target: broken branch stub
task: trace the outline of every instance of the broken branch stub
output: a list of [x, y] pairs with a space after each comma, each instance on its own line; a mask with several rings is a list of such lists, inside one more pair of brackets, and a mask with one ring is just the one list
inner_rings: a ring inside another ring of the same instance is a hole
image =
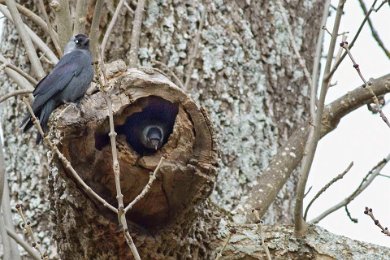
[[[206, 199], [212, 191], [216, 178], [216, 149], [210, 122], [203, 109], [199, 108], [185, 93], [163, 75], [153, 70], [129, 69], [116, 74], [108, 83], [113, 106], [115, 129], [118, 135], [116, 139], [121, 176], [120, 178], [125, 207], [141, 192], [149, 180], [150, 173], [154, 171], [162, 156], [165, 158], [149, 191], [127, 214], [128, 220], [144, 227], [162, 227], [173, 222], [196, 204]], [[116, 208], [117, 204], [111, 150], [108, 135], [109, 131], [107, 106], [102, 93], [98, 92], [80, 101], [80, 111], [72, 107], [56, 110], [53, 130], [61, 150], [84, 181], [96, 192]], [[116, 221], [116, 216], [90, 197], [105, 216]], [[159, 130], [153, 136], [147, 132], [151, 125]], [[162, 134], [161, 138], [153, 143], [151, 139]], [[144, 143], [150, 141], [155, 145], [151, 146]], [[58, 167], [60, 171], [65, 171], [64, 167]]]

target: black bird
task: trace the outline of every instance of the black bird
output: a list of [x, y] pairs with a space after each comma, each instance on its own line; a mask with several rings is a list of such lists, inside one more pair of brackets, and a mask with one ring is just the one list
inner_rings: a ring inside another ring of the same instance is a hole
[[[50, 115], [55, 108], [65, 103], [78, 102], [85, 94], [93, 78], [93, 73], [92, 58], [89, 49], [89, 38], [83, 34], [79, 34], [71, 38], [67, 44], [64, 51], [64, 55], [55, 66], [52, 71], [39, 82], [33, 92], [34, 99], [32, 107], [34, 114], [38, 117], [44, 133], [47, 131], [47, 125]], [[21, 125], [23, 128], [23, 132], [27, 131], [33, 125], [31, 116], [28, 114], [24, 119]], [[36, 140], [37, 144], [41, 141], [42, 137], [39, 132]]]
[[148, 97], [148, 105], [143, 110], [128, 117], [123, 125], [117, 126], [116, 129], [117, 133], [126, 136], [126, 140], [132, 147], [135, 151], [141, 155], [146, 155], [153, 154], [165, 144], [173, 130], [174, 125], [178, 111], [178, 105], [170, 102], [158, 97], [150, 96], [152, 97]]

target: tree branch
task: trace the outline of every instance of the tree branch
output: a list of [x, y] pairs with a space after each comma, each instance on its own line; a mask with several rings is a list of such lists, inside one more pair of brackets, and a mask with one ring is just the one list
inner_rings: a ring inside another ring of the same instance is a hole
[[57, 28], [59, 44], [60, 44], [61, 50], [64, 49], [65, 46], [71, 37], [72, 35], [72, 27], [70, 13], [69, 5], [69, 1], [67, 0], [53, 0], [50, 2], [50, 6], [53, 10], [55, 14], [55, 23]]
[[[331, 77], [323, 79], [321, 87], [320, 94], [315, 117], [314, 125], [311, 125], [307, 142], [305, 146], [304, 159], [303, 158], [302, 168], [297, 187], [296, 203], [295, 206], [294, 213], [295, 231], [298, 236], [303, 236], [306, 231], [306, 224], [303, 218], [303, 201], [308, 177], [311, 168], [315, 153], [321, 133], [321, 123], [327, 90], [330, 84]], [[335, 20], [328, 52], [327, 60], [325, 66], [324, 75], [327, 75], [331, 69], [332, 62], [334, 53], [340, 24], [344, 6], [346, 0], [340, 0], [338, 6]]]
[[308, 205], [305, 210], [304, 217], [305, 221], [306, 221], [308, 212], [312, 204], [330, 187], [336, 182], [339, 180], [340, 180], [349, 172], [353, 165], [353, 162], [351, 162], [347, 168], [340, 174], [338, 175], [334, 178], [322, 188], [319, 190], [308, 204]]
[[31, 64], [31, 67], [34, 74], [39, 78], [43, 78], [45, 75], [42, 65], [35, 50], [34, 46], [31, 39], [28, 34], [25, 27], [20, 15], [17, 9], [16, 4], [14, 0], [6, 0], [6, 4], [12, 17], [15, 26], [26, 50], [27, 55]]
[[85, 33], [86, 12], [87, 6], [86, 0], [78, 0], [76, 4], [76, 12], [74, 22], [74, 27], [73, 34], [75, 35], [81, 33]]
[[[58, 62], [58, 58], [42, 39], [38, 36], [37, 36], [33, 30], [25, 24], [22, 25], [24, 25], [26, 30], [34, 44], [46, 55], [49, 59], [51, 63], [55, 64]], [[6, 6], [0, 4], [0, 12], [2, 12], [10, 21], [14, 23], [13, 19], [12, 19], [11, 15]], [[45, 74], [43, 76], [38, 78], [42, 78]]]
[[[255, 209], [259, 210], [260, 218], [264, 215], [270, 205], [274, 200], [280, 190], [296, 168], [302, 159], [303, 155], [304, 145], [306, 141], [310, 126], [310, 122], [306, 122], [293, 133], [286, 143], [279, 149], [277, 153], [272, 159], [268, 167], [259, 175], [249, 193], [249, 196], [242, 202], [237, 210], [246, 216], [244, 220], [237, 216], [237, 221], [251, 221], [254, 219], [250, 210]], [[341, 118], [360, 107], [372, 101], [372, 95], [368, 90], [360, 86], [334, 101], [325, 107], [322, 119], [321, 132], [321, 138], [336, 128]], [[373, 80], [371, 88], [377, 96], [383, 95], [390, 92], [390, 73], [380, 78]]]
[[389, 155], [378, 163], [364, 178], [360, 184], [352, 194], [335, 205], [330, 208], [326, 210], [318, 216], [310, 221], [311, 224], [316, 224], [330, 214], [343, 207], [347, 205], [354, 199], [364, 191], [380, 173], [390, 159], [390, 153]]
[[138, 0], [138, 1], [134, 16], [132, 32], [131, 37], [131, 47], [129, 53], [129, 68], [133, 68], [139, 65], [138, 53], [139, 47], [139, 42], [142, 23], [144, 6], [145, 6], [145, 0]]
[[108, 26], [103, 39], [101, 46], [101, 51], [100, 56], [103, 61], [104, 61], [104, 54], [105, 50], [108, 40], [109, 37], [115, 24], [123, 5], [125, 1], [126, 0], [120, 0], [120, 1], [117, 6], [114, 14]]
[[90, 35], [91, 52], [93, 56], [93, 59], [96, 60], [98, 59], [98, 43], [99, 29], [101, 13], [104, 1], [102, 0], [97, 0], [95, 5], [92, 22], [91, 24]]
[[38, 0], [38, 3], [40, 10], [44, 17], [46, 21], [46, 24], [48, 28], [48, 33], [50, 36], [52, 40], [54, 46], [59, 56], [62, 56], [62, 50], [59, 44], [59, 41], [58, 34], [56, 34], [51, 24], [50, 20], [46, 11], [45, 4], [44, 6], [43, 0]]

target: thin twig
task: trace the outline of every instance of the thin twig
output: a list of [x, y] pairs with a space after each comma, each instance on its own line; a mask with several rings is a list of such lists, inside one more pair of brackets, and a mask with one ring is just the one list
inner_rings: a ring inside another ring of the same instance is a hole
[[[359, 35], [373, 10], [375, 10], [375, 6], [377, 2], [377, 0], [375, 0], [372, 5], [370, 9], [363, 20], [349, 46], [349, 47], [351, 50], [354, 45], [354, 44], [358, 38]], [[339, 60], [337, 60], [335, 64], [329, 72], [330, 73], [324, 74], [324, 79], [330, 79], [333, 75], [347, 54], [348, 53], [343, 53]]]
[[[297, 236], [303, 236], [306, 232], [306, 224], [303, 218], [303, 200], [305, 192], [307, 180], [321, 133], [321, 122], [323, 114], [325, 99], [331, 78], [324, 78], [322, 82], [315, 120], [314, 124], [310, 128], [309, 136], [304, 151], [305, 155], [303, 159], [302, 168], [297, 187], [296, 203], [294, 212], [295, 224], [295, 232]], [[328, 51], [328, 55], [324, 71], [324, 75], [327, 75], [331, 68], [332, 59], [335, 49], [337, 37], [344, 6], [346, 0], [340, 0], [338, 6], [330, 43]]]
[[[4, 190], [3, 188], [2, 209], [1, 207], [2, 212], [1, 221], [0, 221], [3, 226], [3, 228], [7, 228], [15, 232], [15, 228], [13, 224], [11, 210], [10, 193], [7, 181], [6, 183], [5, 181]], [[20, 253], [17, 244], [6, 236], [3, 241], [3, 245], [7, 244], [7, 254], [11, 257], [8, 259], [16, 260], [20, 260]]]
[[86, 17], [87, 5], [86, 0], [78, 0], [76, 4], [76, 10], [74, 22], [74, 27], [73, 34], [75, 35], [81, 33], [85, 33], [85, 27]]
[[101, 51], [100, 55], [104, 62], [104, 54], [108, 40], [109, 37], [115, 24], [120, 12], [125, 1], [126, 0], [120, 0], [120, 1], [117, 6], [114, 14], [108, 26], [103, 39], [101, 46]]
[[105, 100], [107, 104], [110, 130], [109, 135], [111, 147], [112, 159], [112, 164], [114, 175], [115, 186], [117, 194], [116, 196], [118, 205], [117, 211], [118, 221], [120, 224], [125, 237], [127, 243], [133, 255], [136, 260], [141, 260], [137, 249], [129, 232], [126, 217], [125, 211], [124, 207], [123, 196], [121, 189], [120, 180], [120, 165], [118, 159], [117, 149], [116, 144], [116, 135], [114, 123], [111, 97], [105, 91], [105, 87], [107, 86], [107, 82], [105, 74], [104, 64], [101, 56], [98, 61], [98, 66], [100, 86], [101, 91], [103, 91]]
[[390, 127], [390, 123], [389, 121], [383, 112], [381, 108], [381, 106], [377, 96], [376, 96], [371, 87], [369, 82], [365, 80], [365, 79], [362, 74], [360, 69], [359, 66], [354, 59], [346, 41], [343, 41], [340, 45], [341, 47], [345, 49], [353, 64], [353, 66], [356, 70], [359, 76], [362, 80], [364, 84], [364, 87], [368, 89], [373, 97], [374, 102], [376, 106], [376, 111], [379, 112], [380, 115], [382, 119], [387, 125], [389, 127]]
[[353, 165], [353, 162], [351, 162], [348, 166], [342, 173], [338, 175], [334, 178], [322, 188], [318, 191], [309, 203], [305, 210], [304, 217], [305, 221], [307, 219], [307, 215], [309, 210], [312, 205], [318, 198], [320, 196], [332, 185], [336, 182], [341, 179], [349, 172]]
[[50, 21], [49, 17], [46, 11], [45, 4], [44, 6], [43, 0], [38, 0], [38, 5], [41, 13], [42, 13], [47, 25], [49, 34], [53, 42], [53, 44], [59, 56], [62, 56], [62, 50], [59, 44], [59, 41], [58, 34], [55, 33]]
[[[375, 29], [373, 24], [370, 18], [368, 16], [367, 21], [369, 26], [373, 37], [376, 42], [377, 42], [378, 46], [382, 49], [386, 56], [390, 59], [390, 54], [389, 50], [388, 50]], [[360, 5], [365, 15], [368, 13], [367, 8], [363, 0], [359, 0]], [[378, 11], [380, 9], [383, 4], [387, 2], [387, 0], [386, 0], [382, 2], [382, 4], [378, 7]], [[377, 13], [377, 10], [376, 11]]]
[[15, 26], [26, 50], [27, 55], [31, 64], [33, 73], [39, 78], [41, 78], [45, 76], [45, 72], [44, 71], [41, 63], [35, 50], [35, 48], [29, 35], [27, 32], [19, 12], [17, 8], [16, 3], [14, 0], [6, 0], [6, 4], [12, 17]]
[[16, 241], [31, 257], [37, 260], [41, 260], [41, 256], [26, 242], [17, 234], [13, 231], [10, 228], [6, 227], [6, 231], [8, 235]]
[[132, 209], [133, 206], [139, 201], [147, 194], [151, 187], [151, 186], [156, 179], [157, 178], [157, 174], [162, 163], [165, 158], [163, 157], [161, 157], [161, 158], [153, 173], [150, 175], [148, 183], [146, 184], [141, 192], [138, 196], [136, 196], [132, 202], [128, 204], [124, 210], [125, 214]]
[[[326, 30], [320, 29], [318, 35], [317, 39], [316, 48], [313, 64], [312, 77], [311, 81], [312, 83], [312, 87], [310, 95], [310, 113], [312, 120], [312, 122], [314, 122], [317, 97], [317, 93], [318, 89], [320, 72], [321, 58], [322, 51], [323, 47], [323, 42], [325, 31]], [[326, 0], [321, 20], [321, 25], [325, 27], [327, 20], [329, 16], [330, 6], [331, 0]]]
[[24, 77], [33, 84], [35, 85], [39, 82], [36, 80], [27, 73], [25, 72], [21, 69], [13, 64], [8, 60], [1, 54], [0, 55], [0, 62], [2, 62], [5, 66], [10, 68], [17, 72], [22, 76]]
[[344, 208], [349, 219], [354, 223], [358, 223], [358, 219], [357, 218], [353, 218], [348, 208], [348, 205], [345, 205]]
[[267, 257], [267, 260], [272, 260], [271, 255], [269, 251], [268, 247], [265, 243], [265, 242], [262, 230], [262, 221], [258, 210], [255, 209], [251, 211], [254, 213], [257, 226], [258, 226], [258, 231], [261, 238], [263, 248], [266, 253]]
[[383, 227], [380, 223], [379, 220], [374, 217], [373, 213], [371, 208], [366, 207], [364, 213], [365, 214], [371, 217], [371, 218], [374, 222], [374, 224], [380, 228], [382, 233], [386, 235], [386, 236], [390, 236], [390, 232], [388, 228], [387, 227]]
[[206, 17], [207, 12], [206, 5], [203, 5], [203, 11], [200, 20], [199, 26], [194, 40], [194, 44], [193, 49], [190, 55], [189, 56], [189, 64], [186, 73], [186, 79], [184, 85], [184, 90], [188, 90], [188, 87], [193, 71], [194, 64], [197, 56], [200, 39], [201, 33], [203, 29], [204, 24]]
[[116, 145], [116, 137], [117, 133], [115, 131], [114, 127], [112, 107], [111, 98], [105, 93], [105, 99], [108, 107], [109, 117], [110, 130], [109, 134], [111, 145], [112, 156], [113, 162], [113, 169], [114, 173], [115, 185], [117, 193], [118, 208], [117, 212], [118, 216], [118, 220], [122, 227], [126, 241], [133, 255], [136, 260], [140, 260], [141, 259], [139, 255], [138, 251], [135, 245], [129, 232], [126, 218], [124, 208], [123, 195], [121, 191], [120, 180], [120, 166], [118, 160]]
[[27, 90], [21, 89], [23, 90], [17, 90], [10, 93], [6, 94], [2, 96], [0, 96], [0, 103], [1, 103], [8, 99], [9, 98], [20, 95], [27, 95], [33, 92], [31, 90]]
[[229, 243], [232, 236], [233, 232], [229, 231], [229, 233], [225, 240], [223, 245], [221, 249], [218, 253], [215, 259], [215, 260], [219, 260], [222, 256], [224, 251], [225, 251], [226, 248]]
[[28, 101], [24, 98], [23, 101], [26, 105], [31, 117], [31, 119], [36, 128], [43, 138], [45, 144], [57, 155], [59, 159], [63, 164], [66, 169], [71, 173], [73, 177], [83, 188], [87, 193], [100, 202], [106, 207], [112, 211], [117, 214], [118, 210], [110, 204], [90, 188], [78, 174], [72, 166], [68, 159], [60, 152], [57, 146], [53, 144], [47, 136], [45, 137], [43, 130], [30, 105]]
[[386, 158], [382, 160], [371, 170], [368, 173], [363, 179], [360, 184], [351, 195], [341, 201], [335, 205], [328, 209], [315, 218], [309, 221], [309, 223], [314, 224], [316, 224], [324, 218], [342, 207], [348, 204], [365, 190], [380, 173], [390, 159], [390, 153]]
[[129, 67], [132, 68], [137, 67], [139, 64], [138, 54], [139, 46], [139, 42], [141, 30], [143, 15], [144, 8], [145, 4], [145, 0], [138, 0], [137, 5], [135, 12], [133, 21], [133, 25], [131, 37], [131, 45], [129, 53]]
[[47, 259], [47, 255], [43, 251], [41, 248], [40, 243], [35, 236], [33, 231], [32, 230], [30, 221], [28, 221], [23, 212], [23, 207], [21, 204], [17, 204], [16, 207], [18, 213], [22, 219], [23, 223], [22, 226], [27, 234], [29, 235], [32, 241], [32, 247], [36, 249], [41, 257], [41, 259]]

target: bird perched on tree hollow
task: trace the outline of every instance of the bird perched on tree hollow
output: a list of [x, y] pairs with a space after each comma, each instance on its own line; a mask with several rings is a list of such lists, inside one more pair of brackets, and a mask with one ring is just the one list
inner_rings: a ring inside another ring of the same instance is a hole
[[[64, 103], [77, 102], [84, 96], [93, 78], [92, 56], [89, 50], [89, 38], [83, 34], [78, 34], [72, 38], [65, 47], [64, 55], [55, 66], [52, 71], [39, 82], [33, 92], [34, 100], [32, 106], [33, 112], [39, 119], [41, 125], [44, 132], [46, 132], [48, 120], [53, 110]], [[28, 114], [22, 122], [23, 132], [27, 131], [33, 125], [31, 116]], [[36, 140], [37, 144], [41, 141], [42, 137], [39, 132]]]

